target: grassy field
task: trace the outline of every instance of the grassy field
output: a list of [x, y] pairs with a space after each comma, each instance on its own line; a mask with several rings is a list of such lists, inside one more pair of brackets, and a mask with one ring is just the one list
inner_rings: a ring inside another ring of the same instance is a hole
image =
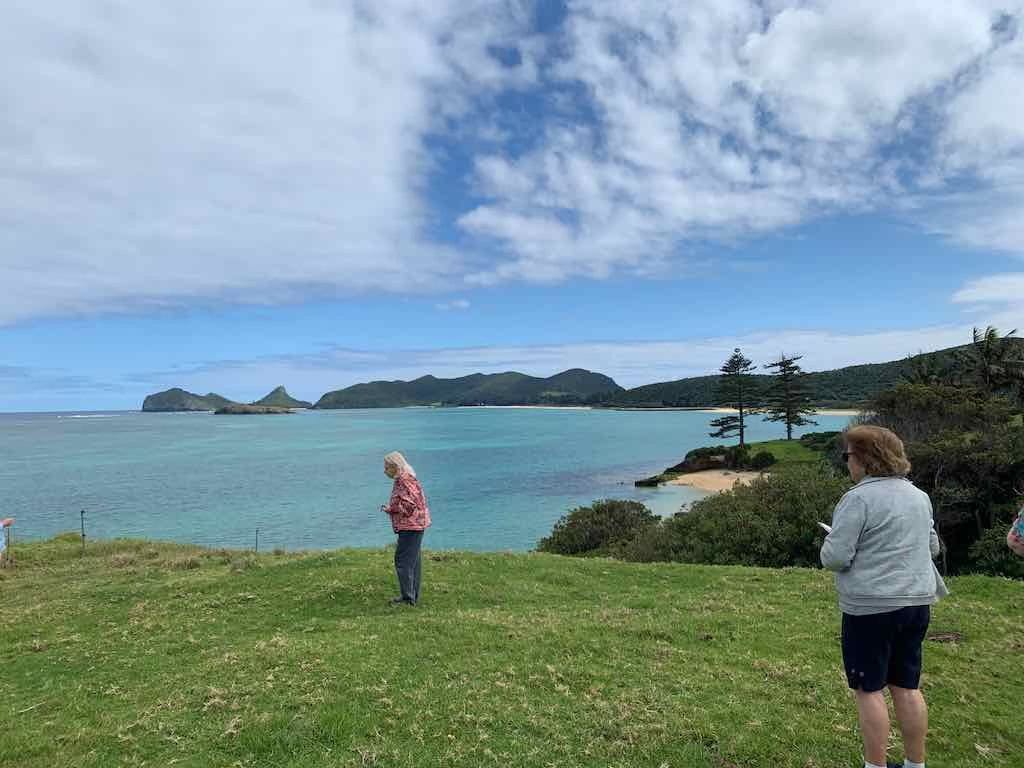
[[[857, 766], [860, 752], [854, 712], [840, 669], [837, 614], [830, 576], [818, 571], [633, 564], [541, 555], [426, 553], [421, 607], [389, 609], [393, 587], [390, 552], [361, 550], [297, 555], [254, 555], [141, 542], [93, 543], [82, 557], [74, 536], [19, 547], [19, 566], [0, 573], [3, 619], [0, 628], [0, 765], [43, 768], [101, 766], [628, 766], [734, 768], [768, 767], [832, 768]], [[1024, 654], [1024, 584], [983, 577], [952, 579], [953, 596], [935, 610], [932, 631], [953, 642], [927, 642], [924, 686], [932, 708], [931, 764], [949, 767], [1021, 765], [1021, 659]]]
[[785, 466], [797, 464], [817, 463], [823, 459], [823, 454], [806, 447], [797, 440], [788, 440], [782, 439], [778, 440], [749, 443], [749, 455], [753, 456], [764, 451], [771, 453], [776, 459], [777, 464], [773, 467]]

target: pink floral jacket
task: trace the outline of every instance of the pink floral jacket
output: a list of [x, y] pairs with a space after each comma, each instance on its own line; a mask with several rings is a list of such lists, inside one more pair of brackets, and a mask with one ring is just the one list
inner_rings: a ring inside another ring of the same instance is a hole
[[395, 480], [389, 502], [383, 509], [390, 516], [394, 532], [407, 531], [423, 531], [432, 524], [429, 509], [421, 485], [416, 477], [408, 473], [400, 474]]
[[1012, 551], [1019, 556], [1024, 557], [1024, 508], [1022, 508], [1019, 513], [1010, 530], [1007, 537], [1007, 544]]

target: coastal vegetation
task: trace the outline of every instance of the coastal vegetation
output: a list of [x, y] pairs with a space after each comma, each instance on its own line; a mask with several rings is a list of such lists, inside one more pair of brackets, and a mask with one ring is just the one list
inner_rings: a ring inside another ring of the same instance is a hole
[[[710, 408], [721, 404], [719, 375], [700, 376], [624, 389], [608, 376], [580, 369], [572, 369], [545, 379], [519, 373], [475, 374], [450, 380], [427, 375], [411, 381], [382, 381], [363, 383], [324, 394], [314, 408], [373, 408], [442, 405], [582, 405], [613, 408]], [[978, 354], [972, 345], [916, 355], [903, 360], [878, 364], [855, 365], [834, 370], [805, 373], [801, 380], [807, 403], [817, 408], [859, 408], [884, 391], [917, 377], [939, 380], [961, 367], [960, 358]], [[218, 395], [199, 396], [177, 388], [148, 396], [142, 410], [213, 410], [231, 402]], [[1007, 335], [982, 350], [995, 370], [1000, 355], [1010, 361], [1024, 355], [1024, 341]], [[750, 373], [745, 381], [744, 402], [763, 405], [768, 399], [774, 376]], [[279, 402], [263, 402], [274, 396], [274, 392], [253, 404], [285, 405]], [[285, 407], [309, 407], [304, 401], [295, 401]], [[219, 402], [202, 402], [204, 398], [219, 398]]]
[[703, 447], [689, 451], [682, 461], [651, 477], [635, 481], [634, 485], [640, 487], [655, 486], [678, 479], [681, 475], [712, 470], [744, 470], [761, 471], [772, 468], [773, 472], [785, 467], [810, 463], [815, 464], [830, 456], [835, 449], [838, 432], [806, 433], [798, 441], [780, 440], [754, 442], [742, 447], [738, 445], [729, 446], [723, 445]]
[[581, 369], [571, 369], [547, 378], [539, 378], [515, 372], [492, 374], [478, 374], [452, 379], [441, 379], [429, 375], [410, 381], [379, 381], [356, 385], [327, 393], [320, 398], [315, 407], [321, 409], [441, 405], [455, 406], [480, 405], [581, 405], [600, 395], [621, 391], [620, 387], [609, 377]]
[[[1008, 553], [1005, 543], [1006, 530], [1024, 499], [1024, 366], [1016, 340], [991, 328], [975, 332], [972, 344], [952, 357], [940, 376], [924, 378], [915, 375], [874, 397], [858, 420], [887, 427], [903, 438], [912, 467], [909, 478], [931, 496], [936, 529], [943, 543], [940, 563], [946, 573], [985, 572], [1024, 579], [1024, 562]], [[687, 511], [626, 529], [618, 538], [602, 541], [601, 551], [629, 560], [773, 566], [814, 566], [822, 535], [815, 522], [828, 522], [833, 508], [850, 484], [838, 455], [841, 436], [836, 433], [810, 433], [798, 441], [784, 440], [744, 446], [716, 446], [691, 450], [680, 463], [637, 485], [658, 485], [686, 473], [714, 469], [751, 469], [755, 455], [770, 454], [770, 473], [693, 503]], [[561, 552], [558, 541], [588, 541], [586, 527], [592, 518], [576, 509], [556, 524], [561, 537], [542, 540], [548, 551], [586, 555], [591, 552]], [[633, 510], [631, 520], [645, 519], [639, 510]], [[603, 522], [604, 530], [617, 530], [609, 522]]]
[[[838, 641], [839, 618], [830, 574], [816, 570], [631, 563], [536, 554], [424, 552], [424, 599], [416, 609], [390, 609], [392, 552], [383, 550], [258, 554], [137, 541], [81, 542], [73, 535], [19, 546], [19, 567], [0, 572], [5, 618], [0, 624], [0, 694], [5, 721], [0, 763], [5, 768], [105, 768], [112, 765], [361, 768], [365, 766], [611, 766], [846, 768], [860, 760], [860, 742], [851, 718]], [[951, 578], [952, 597], [934, 609], [923, 685], [931, 707], [930, 752], [943, 766], [1006, 768], [1019, 764], [1019, 681], [1007, 667], [1019, 656], [1024, 602], [1019, 584], [989, 576]]]
[[[934, 381], [947, 380], [963, 368], [962, 359], [979, 355], [975, 343], [963, 346], [914, 355], [901, 360], [883, 363], [854, 365], [827, 371], [808, 372], [803, 380], [811, 403], [820, 408], [850, 408], [859, 409], [883, 392], [924, 373]], [[718, 375], [708, 375], [646, 385], [616, 393], [597, 400], [595, 404], [613, 407], [668, 407], [701, 408], [716, 405], [719, 380]], [[1007, 334], [998, 337], [1007, 341], [998, 342], [998, 354], [1010, 360], [1024, 358], [1024, 340]], [[773, 377], [766, 374], [749, 374], [750, 401], [756, 403], [764, 400]], [[996, 355], [995, 345], [990, 343], [989, 348], [981, 350], [982, 354]], [[988, 329], [978, 332], [984, 342]]]
[[816, 412], [806, 381], [806, 375], [799, 365], [800, 356], [788, 356], [783, 353], [777, 361], [767, 364], [765, 368], [774, 372], [764, 400], [763, 411], [765, 420], [784, 423], [787, 440], [793, 440], [793, 428], [818, 424], [810, 416]]
[[294, 412], [290, 408], [282, 407], [260, 405], [230, 404], [217, 409], [215, 415], [261, 415], [290, 414]]
[[755, 412], [751, 406], [749, 376], [755, 367], [751, 360], [743, 356], [740, 349], [736, 348], [733, 353], [720, 369], [721, 374], [716, 404], [735, 409], [735, 413], [722, 416], [711, 421], [711, 426], [716, 430], [710, 433], [711, 437], [722, 438], [737, 437], [740, 449], [745, 446], [746, 414]]

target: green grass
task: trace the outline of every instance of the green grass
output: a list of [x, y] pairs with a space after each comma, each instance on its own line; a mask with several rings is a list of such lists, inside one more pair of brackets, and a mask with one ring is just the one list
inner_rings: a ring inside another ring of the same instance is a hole
[[[799, 440], [783, 440], [768, 441], [748, 443], [749, 455], [753, 456], [765, 450], [775, 456], [777, 463], [774, 468], [796, 464], [818, 463], [822, 460], [823, 454], [813, 450], [800, 443]], [[772, 467], [767, 470], [771, 471]]]
[[[633, 564], [542, 555], [425, 553], [423, 603], [416, 609], [386, 607], [394, 588], [390, 551], [344, 551], [299, 555], [254, 555], [141, 542], [91, 543], [83, 557], [73, 536], [18, 547], [19, 566], [0, 573], [3, 619], [0, 623], [0, 765], [44, 768], [100, 766], [590, 766], [846, 768], [857, 764], [860, 752], [854, 709], [841, 673], [838, 617], [830, 576], [818, 571]], [[953, 767], [1019, 765], [1024, 585], [981, 576], [952, 579], [953, 596], [934, 611], [933, 630], [961, 633], [957, 643], [927, 643], [924, 685], [932, 710], [932, 764]]]

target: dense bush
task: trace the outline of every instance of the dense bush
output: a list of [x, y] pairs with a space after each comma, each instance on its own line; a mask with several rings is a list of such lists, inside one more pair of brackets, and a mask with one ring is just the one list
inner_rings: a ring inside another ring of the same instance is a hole
[[799, 438], [800, 443], [810, 449], [822, 454], [823, 458], [836, 470], [843, 472], [846, 468], [841, 455], [844, 447], [843, 440], [843, 433], [838, 431], [806, 433]]
[[744, 467], [751, 470], [760, 471], [776, 463], [776, 458], [771, 452], [765, 451], [761, 451], [751, 456]]
[[834, 450], [841, 440], [842, 433], [838, 431], [825, 431], [823, 432], [811, 432], [803, 434], [799, 439], [800, 443], [809, 449], [824, 453]]
[[671, 472], [689, 472], [715, 468], [737, 469], [743, 466], [749, 458], [749, 449], [745, 446], [729, 446], [720, 445], [697, 448], [690, 451], [686, 454], [683, 461], [667, 470]]
[[823, 533], [817, 523], [830, 520], [835, 505], [850, 484], [848, 479], [817, 466], [804, 465], [785, 468], [771, 475], [757, 479], [749, 486], [737, 486], [733, 491], [713, 495], [694, 503], [688, 512], [680, 513], [656, 526], [644, 527], [620, 553], [624, 559], [643, 561], [672, 561], [717, 564], [737, 564], [776, 567], [817, 565]]
[[1010, 551], [1007, 545], [1007, 533], [1010, 527], [1010, 520], [1003, 524], [998, 524], [986, 530], [983, 534], [970, 548], [970, 570], [974, 572], [1024, 579], [1024, 559], [1017, 556]]
[[775, 463], [775, 457], [767, 451], [761, 451], [758, 466], [752, 463], [756, 457], [751, 457], [749, 446], [726, 446], [720, 445], [693, 449], [686, 454], [683, 461], [672, 467], [668, 468], [667, 472], [693, 472], [708, 469], [761, 469]]
[[973, 388], [939, 384], [902, 384], [895, 388], [882, 393], [870, 404], [871, 422], [894, 430], [906, 443], [926, 441], [938, 434], [951, 431], [972, 432], [990, 425], [1005, 425], [1011, 421], [1015, 410], [1014, 403], [1003, 397], [990, 395]]
[[936, 527], [946, 546], [945, 563], [950, 572], [966, 572], [977, 569], [972, 549], [1000, 519], [1008, 505], [1012, 505], [1017, 497], [1017, 489], [1024, 486], [1024, 432], [1016, 415], [1017, 408], [1011, 400], [973, 388], [943, 384], [905, 384], [879, 396], [872, 405], [870, 421], [892, 429], [903, 438], [912, 467], [910, 478], [931, 496]]
[[537, 547], [538, 551], [567, 555], [613, 555], [625, 543], [634, 539], [646, 528], [656, 524], [661, 519], [640, 502], [607, 499], [594, 502], [591, 506], [574, 508], [556, 523], [550, 536], [541, 539]]

